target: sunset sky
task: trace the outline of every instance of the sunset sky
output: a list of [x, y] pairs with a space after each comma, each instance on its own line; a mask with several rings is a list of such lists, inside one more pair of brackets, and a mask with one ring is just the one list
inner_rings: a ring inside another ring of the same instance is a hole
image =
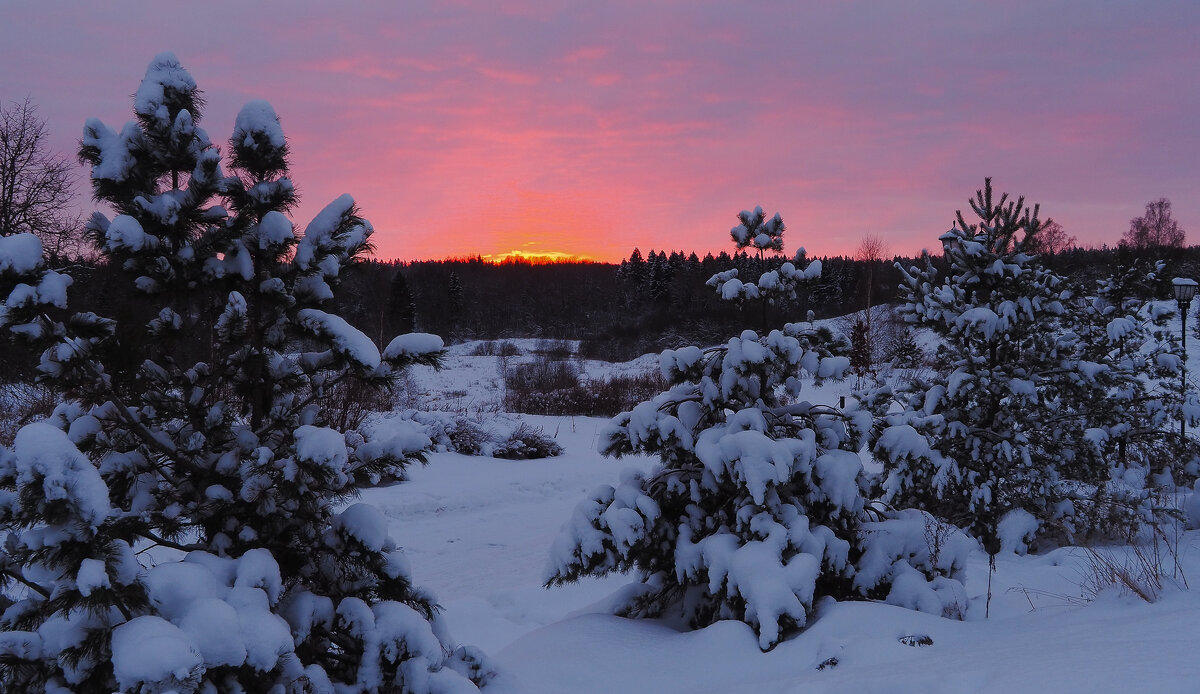
[[867, 232], [882, 236], [892, 253], [912, 254], [931, 246], [987, 175], [999, 189], [1027, 196], [1086, 245], [1116, 242], [1149, 200], [1168, 197], [1190, 243], [1200, 242], [1200, 2], [1029, 1], [1025, 2], [349, 2], [337, 10], [330, 2], [5, 2], [0, 5], [0, 100], [31, 98], [46, 119], [58, 150], [73, 155], [85, 118], [95, 115], [116, 128], [131, 118], [132, 96], [154, 54], [172, 50], [192, 73], [210, 101], [202, 126], [224, 145], [241, 104], [260, 97], [274, 104], [292, 145], [292, 175], [302, 195], [298, 227], [340, 193], [351, 192], [375, 227], [379, 257], [409, 259], [522, 252], [618, 261], [633, 248], [712, 252], [732, 248], [728, 232], [738, 211], [759, 204], [784, 216], [788, 254], [803, 244], [811, 255], [850, 253]]

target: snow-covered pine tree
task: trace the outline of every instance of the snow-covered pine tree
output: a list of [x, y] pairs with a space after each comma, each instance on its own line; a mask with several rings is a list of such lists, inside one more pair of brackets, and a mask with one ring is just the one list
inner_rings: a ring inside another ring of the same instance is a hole
[[[415, 588], [381, 512], [365, 504], [342, 505], [354, 495], [353, 475], [365, 470], [395, 470], [421, 457], [430, 442], [418, 431], [400, 431], [381, 441], [327, 427], [321, 406], [323, 392], [346, 380], [384, 387], [409, 363], [439, 364], [442, 344], [435, 335], [398, 336], [381, 353], [370, 339], [321, 307], [332, 296], [340, 273], [367, 250], [372, 229], [345, 195], [323, 209], [298, 239], [286, 214], [296, 196], [287, 172], [287, 143], [273, 109], [263, 101], [249, 102], [238, 115], [229, 147], [233, 176], [222, 175], [219, 154], [198, 124], [203, 102], [194, 80], [171, 53], [154, 58], [135, 97], [135, 120], [116, 133], [94, 119], [85, 126], [81, 157], [91, 165], [95, 196], [118, 213], [111, 220], [98, 212], [92, 223], [99, 250], [159, 310], [141, 324], [77, 312], [63, 321], [44, 308], [64, 305], [65, 277], [37, 268], [37, 255], [23, 246], [0, 246], [0, 272], [24, 274], [25, 281], [10, 293], [0, 324], [46, 344], [40, 369], [47, 380], [71, 394], [49, 421], [22, 428], [11, 451], [0, 448], [0, 528], [8, 534], [0, 559], [3, 591], [17, 599], [0, 619], [0, 691], [143, 692], [287, 691], [292, 692], [473, 692], [485, 676], [477, 653], [449, 647], [430, 596]], [[122, 379], [110, 374], [106, 356], [132, 352], [139, 367]]]
[[[1089, 479], [1081, 469], [1067, 472], [1092, 484], [1070, 486], [1070, 514], [1063, 520], [1067, 532], [1129, 536], [1142, 524], [1160, 517], [1162, 500], [1155, 497], [1156, 490], [1173, 493], [1176, 484], [1190, 485], [1200, 470], [1200, 444], [1192, 437], [1179, 437], [1178, 425], [1182, 417], [1194, 426], [1200, 405], [1191, 391], [1180, 396], [1182, 357], [1173, 326], [1175, 312], [1170, 305], [1136, 298], [1141, 293], [1134, 288], [1149, 284], [1162, 274], [1165, 263], [1134, 262], [1117, 268], [1094, 288], [1078, 287], [1069, 305], [1069, 328], [1078, 339], [1077, 357], [1093, 381], [1073, 380], [1063, 384], [1059, 401], [1076, 404], [1084, 430], [1084, 441], [1106, 465], [1099, 465], [1100, 476]], [[1049, 453], [1071, 461], [1079, 458], [1072, 451], [1053, 450]], [[1077, 437], [1064, 436], [1050, 445], [1081, 444]], [[1103, 387], [1103, 397], [1097, 397], [1096, 387]]]
[[865, 378], [872, 373], [872, 361], [871, 336], [870, 329], [865, 320], [859, 319], [853, 323], [849, 339], [851, 344], [850, 365], [860, 386]]
[[416, 309], [413, 297], [404, 274], [400, 269], [396, 269], [390, 284], [390, 291], [386, 308], [386, 317], [388, 324], [394, 328], [396, 333], [403, 333], [412, 332], [416, 326]]
[[1179, 360], [1168, 353], [1131, 359], [1116, 348], [1121, 336], [1139, 323], [1121, 312], [1105, 316], [1104, 340], [1081, 323], [1082, 303], [1075, 301], [1064, 280], [1042, 266], [1037, 257], [1026, 252], [1042, 227], [1038, 207], [1026, 208], [1023, 198], [1011, 203], [1006, 194], [994, 201], [990, 178], [970, 203], [979, 223], [968, 224], [961, 212], [946, 244], [944, 279], [926, 253], [924, 268], [902, 269], [907, 303], [900, 309], [908, 322], [930, 327], [944, 339], [941, 356], [948, 365], [945, 375], [930, 382], [915, 380], [898, 393], [904, 411], [887, 413], [893, 395], [885, 389], [876, 393], [874, 405], [884, 424], [873, 444], [876, 457], [884, 463], [883, 498], [891, 503], [928, 510], [940, 518], [968, 529], [993, 556], [1006, 544], [1015, 548], [1058, 527], [1069, 533], [1096, 531], [1083, 511], [1109, 491], [1114, 474], [1109, 443], [1120, 442], [1134, 417], [1130, 408], [1157, 408], [1137, 384], [1140, 369], [1149, 361], [1166, 365]]
[[[724, 619], [740, 619], [756, 629], [760, 648], [767, 649], [808, 623], [817, 600], [879, 598], [936, 614], [957, 615], [966, 607], [961, 581], [965, 551], [957, 542], [932, 559], [924, 535], [926, 516], [919, 512], [886, 513], [868, 505], [863, 493], [868, 484], [857, 454], [873, 421], [867, 410], [840, 410], [799, 400], [802, 374], [820, 379], [844, 376], [849, 369], [846, 341], [825, 330], [791, 323], [762, 337], [750, 330], [706, 351], [694, 346], [663, 352], [659, 362], [671, 389], [615, 418], [602, 436], [601, 453], [616, 457], [634, 453], [658, 454], [661, 464], [650, 475], [626, 471], [618, 487], [604, 486], [578, 506], [553, 547], [546, 577], [548, 586], [615, 571], [638, 571], [642, 583], [618, 610], [625, 615], [677, 618], [696, 629]], [[819, 276], [819, 267], [788, 271], [788, 277]]]
[[455, 336], [459, 334], [466, 305], [466, 296], [463, 283], [457, 271], [450, 271], [448, 279], [446, 301], [444, 305], [444, 322], [446, 334], [450, 336]]
[[647, 297], [652, 302], [665, 302], [668, 297], [668, 291], [672, 270], [668, 264], [667, 255], [665, 251], [658, 253], [652, 250], [647, 261], [648, 274]]
[[892, 351], [892, 363], [896, 368], [907, 369], [916, 369], [923, 365], [925, 358], [923, 351], [917, 342], [912, 328], [905, 327], [901, 329]]

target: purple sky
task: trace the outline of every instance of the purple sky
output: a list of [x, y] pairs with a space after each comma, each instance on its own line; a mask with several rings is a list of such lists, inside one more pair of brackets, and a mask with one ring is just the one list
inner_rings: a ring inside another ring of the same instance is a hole
[[203, 124], [215, 142], [227, 141], [237, 109], [252, 97], [272, 102], [293, 145], [293, 176], [303, 196], [295, 221], [300, 226], [338, 194], [350, 192], [375, 226], [379, 256], [409, 259], [475, 254], [560, 253], [617, 261], [632, 249], [728, 250], [737, 211], [757, 204], [784, 217], [788, 253], [803, 245], [816, 255], [852, 252], [865, 233], [880, 234], [895, 254], [929, 248], [988, 175], [999, 189], [1028, 197], [1085, 244], [1115, 243], [1152, 198], [1169, 197], [1191, 243], [1200, 235], [1200, 2], [907, 2], [525, 2], [509, 3], [357, 2], [336, 10], [327, 2], [74, 3], [10, 1], [0, 12], [0, 100], [31, 97], [49, 123], [58, 150], [73, 154], [85, 118], [96, 115], [115, 128], [131, 117], [131, 97], [153, 55], [174, 51], [209, 97]]

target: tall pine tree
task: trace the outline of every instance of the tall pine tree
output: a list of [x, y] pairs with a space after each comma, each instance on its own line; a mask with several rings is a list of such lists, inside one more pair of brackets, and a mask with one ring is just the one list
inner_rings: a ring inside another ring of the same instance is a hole
[[416, 326], [416, 308], [414, 300], [403, 272], [397, 268], [392, 278], [390, 285], [390, 292], [386, 309], [387, 324], [391, 329], [392, 334], [412, 332]]
[[[329, 427], [321, 406], [323, 393], [346, 381], [384, 389], [410, 363], [438, 365], [442, 341], [433, 335], [398, 336], [384, 350], [323, 307], [334, 295], [340, 272], [367, 251], [372, 230], [348, 195], [331, 202], [298, 237], [287, 214], [297, 198], [287, 170], [288, 144], [271, 105], [252, 101], [239, 112], [229, 147], [232, 175], [223, 175], [218, 151], [198, 126], [203, 101], [193, 79], [172, 54], [156, 56], [135, 96], [135, 120], [116, 133], [96, 120], [87, 121], [80, 156], [91, 165], [94, 194], [118, 213], [111, 220], [97, 212], [91, 224], [99, 251], [155, 311], [141, 322], [77, 313], [63, 319], [49, 309], [62, 304], [63, 279], [0, 247], [0, 271], [23, 270], [34, 288], [0, 324], [45, 343], [40, 372], [70, 396], [47, 422], [23, 428], [12, 450], [0, 450], [0, 526], [8, 535], [0, 560], [4, 591], [19, 600], [0, 619], [0, 691], [170, 691], [441, 692], [474, 690], [482, 679], [479, 659], [445, 643], [430, 596], [415, 588], [380, 511], [363, 504], [349, 505], [356, 473], [395, 470], [421, 458], [429, 439], [412, 430], [379, 441]], [[134, 366], [118, 378], [108, 369], [111, 354]]]

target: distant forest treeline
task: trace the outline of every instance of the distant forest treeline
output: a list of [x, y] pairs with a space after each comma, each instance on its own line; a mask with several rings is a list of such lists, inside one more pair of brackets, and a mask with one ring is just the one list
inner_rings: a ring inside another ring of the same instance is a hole
[[[488, 263], [478, 258], [438, 261], [364, 263], [346, 278], [339, 313], [379, 341], [407, 329], [436, 333], [451, 341], [513, 337], [538, 337], [581, 340], [587, 356], [619, 360], [688, 343], [710, 344], [744, 328], [759, 328], [763, 319], [760, 305], [736, 306], [721, 300], [705, 283], [714, 273], [737, 266], [740, 277], [754, 279], [763, 271], [757, 257], [744, 254], [697, 255], [653, 250], [644, 255], [636, 249], [623, 263], [565, 262], [538, 265], [525, 262]], [[896, 263], [908, 267], [922, 259], [901, 257], [871, 262], [839, 256], [820, 258], [823, 268], [820, 282], [808, 292], [768, 309], [768, 325], [805, 320], [810, 309], [818, 320], [865, 309], [868, 282], [873, 305], [896, 302], [900, 275]], [[1169, 298], [1172, 276], [1200, 276], [1200, 247], [1144, 249], [1120, 248], [1073, 249], [1044, 257], [1047, 266], [1093, 293], [1096, 281], [1132, 265], [1135, 260], [1165, 259], [1167, 265], [1148, 290], [1159, 298]], [[767, 267], [776, 267], [788, 259], [782, 256], [767, 259]]]
[[[345, 271], [334, 310], [381, 345], [397, 334], [414, 330], [439, 334], [448, 342], [513, 337], [536, 337], [581, 340], [583, 355], [619, 361], [685, 344], [713, 344], [744, 328], [758, 329], [764, 321], [760, 305], [738, 306], [718, 299], [715, 290], [704, 284], [714, 273], [737, 266], [741, 277], [753, 280], [763, 271], [757, 256], [722, 253], [716, 256], [653, 251], [643, 255], [636, 251], [622, 263], [564, 262], [537, 265], [519, 261], [496, 264], [477, 258], [437, 261], [395, 262], [370, 260]], [[824, 269], [817, 286], [795, 298], [767, 308], [767, 322], [771, 327], [805, 319], [810, 310], [818, 320], [865, 309], [868, 281], [872, 305], [895, 303], [900, 277], [896, 262], [907, 267], [922, 260], [902, 257], [872, 262], [837, 256], [820, 258]], [[1170, 279], [1175, 276], [1200, 277], [1200, 247], [1139, 250], [1125, 248], [1075, 249], [1044, 257], [1048, 266], [1094, 293], [1095, 282], [1139, 260], [1166, 259], [1167, 267], [1146, 291], [1160, 298], [1170, 297]], [[100, 315], [136, 311], [140, 298], [116, 296], [117, 282], [107, 267], [74, 267], [72, 294], [79, 297], [79, 305], [91, 302]], [[782, 256], [766, 260], [767, 267], [775, 267], [788, 259]]]

